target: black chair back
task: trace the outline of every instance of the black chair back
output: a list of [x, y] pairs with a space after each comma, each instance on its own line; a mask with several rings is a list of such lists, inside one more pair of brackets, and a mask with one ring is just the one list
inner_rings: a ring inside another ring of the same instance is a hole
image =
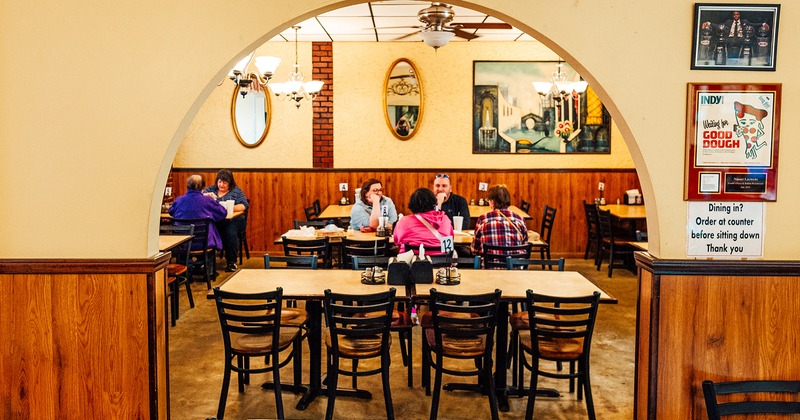
[[305, 221], [294, 219], [294, 229], [300, 229], [301, 226], [305, 226], [312, 227], [319, 229], [323, 228], [330, 224], [335, 224], [333, 220], [328, 220], [316, 219]]
[[530, 258], [532, 244], [528, 242], [524, 244], [513, 246], [507, 246], [484, 244], [483, 243], [481, 256], [484, 268], [503, 269], [507, 269], [507, 257], [512, 256], [518, 258]]
[[587, 241], [584, 255], [584, 259], [588, 258], [590, 250], [593, 248], [595, 249], [595, 262], [599, 253], [599, 243], [600, 237], [599, 233], [597, 209], [595, 204], [590, 204], [583, 200], [583, 205], [587, 226]]
[[215, 250], [209, 247], [209, 238], [210, 226], [213, 222], [211, 218], [197, 219], [186, 219], [174, 218], [172, 221], [173, 225], [194, 225], [194, 237], [191, 244], [190, 259], [190, 270], [192, 274], [202, 268], [202, 274], [206, 282], [208, 289], [211, 289], [211, 282], [212, 276], [216, 276], [215, 255]]
[[282, 243], [284, 250], [284, 255], [288, 256], [297, 255], [316, 255], [322, 262], [323, 268], [330, 268], [331, 256], [331, 249], [329, 239], [328, 237], [313, 239], [295, 239], [284, 236], [282, 238]]
[[384, 269], [387, 269], [390, 257], [386, 256], [368, 256], [352, 255], [350, 265], [353, 270], [362, 270], [368, 267], [373, 267], [378, 266]]
[[345, 238], [342, 238], [342, 260], [344, 268], [352, 268], [352, 256], [384, 256], [388, 255], [389, 245], [389, 238], [377, 238], [373, 240], [353, 240]]
[[[315, 255], [299, 256], [288, 256], [264, 254], [264, 269], [283, 268], [300, 268], [317, 269], [318, 265], [318, 259]], [[275, 266], [274, 263], [281, 263], [285, 266]]]
[[[551, 241], [551, 236], [557, 209], [545, 205], [539, 235], [540, 233], [540, 239], [547, 244], [549, 248]], [[548, 252], [548, 259], [549, 257], [549, 250]]]
[[522, 200], [519, 208], [526, 213], [529, 213], [530, 209], [530, 202], [523, 200]]
[[172, 221], [173, 225], [194, 225], [194, 237], [192, 241], [191, 248], [193, 250], [203, 250], [208, 249], [209, 231], [209, 225], [214, 222], [211, 218], [197, 219], [187, 219], [173, 218]]
[[[709, 420], [718, 420], [723, 416], [742, 414], [768, 413], [775, 414], [800, 414], [800, 402], [784, 400], [779, 394], [800, 394], [800, 381], [760, 380], [732, 382], [721, 382], [715, 383], [706, 379], [702, 385]], [[719, 402], [716, 396], [721, 395], [739, 397], [758, 392], [762, 396], [756, 400], [750, 395], [745, 400], [739, 399], [734, 402]], [[766, 400], [767, 397], [776, 398], [773, 400]], [[774, 394], [769, 396], [765, 394]]]

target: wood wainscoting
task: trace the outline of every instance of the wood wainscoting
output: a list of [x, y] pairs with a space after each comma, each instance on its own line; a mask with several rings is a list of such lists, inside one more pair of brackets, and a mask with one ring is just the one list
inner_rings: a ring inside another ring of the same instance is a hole
[[169, 260], [169, 254], [160, 253], [151, 258], [116, 260], [0, 260], [0, 373], [0, 418], [7, 419], [168, 419], [169, 415], [165, 268]]
[[[354, 192], [368, 177], [382, 180], [385, 195], [392, 198], [400, 212], [408, 213], [407, 202], [412, 192], [420, 187], [432, 188], [434, 175], [446, 171], [423, 169], [336, 169], [332, 170], [232, 169], [236, 181], [251, 202], [247, 233], [250, 249], [256, 251], [279, 251], [280, 247], [273, 244], [274, 240], [293, 226], [293, 219], [305, 220], [303, 208], [310, 206], [315, 199], [319, 199], [323, 208], [340, 200], [343, 194], [338, 190], [339, 183], [349, 183], [348, 194], [352, 201]], [[512, 195], [512, 204], [519, 206], [521, 199], [531, 203], [529, 228], [538, 231], [545, 204], [558, 209], [552, 235], [551, 248], [554, 257], [574, 257], [583, 255], [587, 237], [582, 200], [592, 201], [599, 196], [598, 183], [605, 182], [604, 198], [610, 203], [620, 199], [626, 190], [636, 188], [641, 189], [635, 169], [537, 170], [460, 170], [448, 170], [454, 191], [468, 200], [486, 197], [486, 192], [478, 192], [478, 183], [505, 184]], [[213, 184], [217, 171], [205, 168], [173, 168], [173, 193], [176, 197], [186, 192], [185, 179], [192, 174], [202, 174], [209, 185]]]
[[797, 380], [800, 376], [800, 359], [796, 356], [800, 345], [800, 261], [658, 260], [646, 253], [636, 252], [636, 259], [639, 270], [639, 293], [637, 324], [635, 392], [635, 419], [707, 419], [701, 383], [706, 379], [717, 382], [751, 380]]

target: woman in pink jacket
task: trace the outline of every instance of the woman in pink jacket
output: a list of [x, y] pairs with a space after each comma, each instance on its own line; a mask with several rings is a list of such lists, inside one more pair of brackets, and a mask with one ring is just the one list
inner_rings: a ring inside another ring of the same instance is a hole
[[454, 232], [451, 222], [445, 213], [436, 209], [437, 201], [432, 191], [426, 188], [418, 188], [411, 196], [407, 207], [412, 211], [413, 215], [405, 217], [399, 220], [394, 227], [393, 240], [399, 247], [399, 252], [405, 252], [407, 244], [414, 245], [415, 254], [420, 244], [424, 245], [427, 254], [434, 255], [442, 254], [441, 249], [441, 239], [449, 237], [451, 242]]

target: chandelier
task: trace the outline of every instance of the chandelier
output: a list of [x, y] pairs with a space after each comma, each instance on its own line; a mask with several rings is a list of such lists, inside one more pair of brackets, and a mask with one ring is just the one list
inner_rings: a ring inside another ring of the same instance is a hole
[[570, 81], [567, 75], [563, 70], [563, 62], [559, 61], [555, 71], [551, 73], [551, 82], [536, 81], [531, 83], [540, 96], [542, 103], [542, 113], [544, 113], [545, 103], [551, 103], [548, 107], [553, 109], [556, 115], [555, 134], [562, 137], [565, 141], [574, 137], [580, 130], [580, 94], [586, 91], [588, 83], [582, 80], [576, 81]]
[[[258, 87], [265, 88], [269, 82], [281, 61], [281, 58], [270, 56], [261, 56], [257, 57], [253, 60], [253, 53], [251, 53], [235, 65], [233, 69], [229, 72], [228, 77], [239, 86], [242, 97], [245, 97], [251, 88], [258, 90]], [[252, 71], [252, 66], [254, 60], [257, 71]], [[257, 85], [253, 85], [254, 81]]]
[[288, 81], [281, 83], [273, 83], [269, 85], [270, 90], [281, 101], [288, 99], [295, 101], [296, 108], [300, 108], [300, 101], [305, 98], [310, 101], [315, 99], [325, 82], [313, 80], [304, 83], [304, 74], [299, 70], [298, 57], [298, 46], [297, 33], [300, 28], [299, 26], [293, 26], [295, 33], [295, 61], [293, 71], [289, 73]]

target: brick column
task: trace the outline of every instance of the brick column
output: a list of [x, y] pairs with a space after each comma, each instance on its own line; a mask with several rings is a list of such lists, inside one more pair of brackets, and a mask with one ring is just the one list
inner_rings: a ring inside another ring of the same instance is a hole
[[320, 80], [325, 82], [317, 98], [313, 102], [313, 137], [312, 141], [313, 149], [313, 168], [333, 168], [333, 61], [332, 42], [312, 42], [312, 48], [313, 80]]

